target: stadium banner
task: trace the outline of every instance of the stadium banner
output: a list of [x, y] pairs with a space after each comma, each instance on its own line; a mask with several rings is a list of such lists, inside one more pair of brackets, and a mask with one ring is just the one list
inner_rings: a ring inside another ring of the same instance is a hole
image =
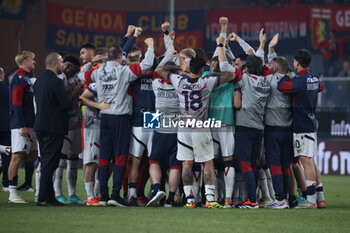
[[315, 158], [316, 163], [320, 170], [322, 175], [339, 175], [350, 176], [350, 152], [349, 141], [337, 141], [323, 140], [319, 140], [318, 145], [318, 154]]
[[309, 29], [311, 32], [311, 43], [313, 49], [320, 49], [320, 47], [330, 39], [330, 34], [332, 31], [335, 35], [339, 48], [339, 57], [344, 57], [344, 44], [350, 40], [350, 7], [338, 7], [334, 6], [322, 7], [314, 6], [316, 7], [309, 7]]
[[[204, 26], [204, 10], [188, 10], [186, 11], [176, 11], [174, 17], [174, 29], [176, 33], [174, 44], [175, 49], [179, 51], [184, 48], [189, 47], [196, 48], [203, 48]], [[142, 27], [143, 31], [140, 37], [136, 42], [136, 46], [144, 50], [146, 45], [143, 42], [144, 38], [151, 37], [155, 39], [155, 51], [156, 55], [163, 53], [165, 49], [163, 41], [163, 36], [161, 30], [161, 24], [169, 20], [167, 11], [161, 11], [157, 12], [127, 12], [127, 25], [134, 25], [138, 27]]]
[[[143, 27], [143, 32], [135, 44], [145, 51], [144, 39], [148, 37], [154, 38], [156, 55], [164, 52], [164, 47], [160, 25], [166, 20], [168, 20], [167, 12], [131, 12], [93, 9], [59, 4], [60, 3], [47, 2], [47, 18], [46, 47], [51, 49], [68, 51], [73, 52], [78, 52], [81, 46], [85, 43], [91, 43], [97, 46], [101, 46], [108, 47], [119, 41], [125, 34], [127, 30], [127, 25], [133, 25]], [[176, 33], [175, 42], [175, 48], [179, 50], [186, 47], [203, 47], [203, 34], [204, 10], [192, 10], [188, 11], [176, 11], [174, 21]]]
[[3, 19], [25, 19], [26, 13], [26, 7], [25, 0], [0, 0], [0, 18]]
[[46, 47], [51, 49], [68, 51], [73, 52], [79, 52], [81, 46], [86, 43], [91, 43], [97, 46], [104, 46], [108, 47], [119, 41], [126, 32], [127, 29], [126, 24], [126, 13], [122, 11], [101, 10], [97, 9], [64, 5], [52, 2], [47, 2], [47, 17], [46, 40]]
[[318, 137], [325, 140], [329, 140], [350, 141], [350, 122], [348, 114], [346, 109], [321, 109], [321, 111], [316, 113], [316, 118], [318, 121]]
[[[218, 9], [212, 10], [207, 13], [206, 24], [206, 47], [207, 51], [214, 51], [216, 46], [216, 39], [220, 32], [219, 18], [223, 16], [228, 17], [229, 21], [228, 28], [228, 33], [232, 32], [236, 33], [253, 47], [259, 47], [259, 32], [261, 28], [264, 28], [267, 34], [267, 45], [275, 33], [280, 33], [280, 41], [276, 48], [277, 52], [280, 54], [288, 54], [292, 53], [297, 49], [302, 48], [307, 46], [307, 18], [308, 8], [304, 6], [296, 6], [294, 7], [284, 7], [272, 9], [262, 8], [247, 8], [225, 9]], [[232, 48], [239, 48], [231, 42]]]

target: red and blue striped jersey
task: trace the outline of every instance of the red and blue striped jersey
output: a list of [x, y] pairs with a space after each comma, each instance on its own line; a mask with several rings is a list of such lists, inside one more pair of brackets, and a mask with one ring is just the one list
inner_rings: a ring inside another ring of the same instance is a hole
[[35, 112], [34, 114], [33, 93], [32, 82], [31, 84], [29, 73], [24, 70], [25, 69], [20, 68], [15, 75], [14, 75], [10, 85], [10, 125], [11, 129], [16, 129], [24, 127], [32, 128], [34, 124]]

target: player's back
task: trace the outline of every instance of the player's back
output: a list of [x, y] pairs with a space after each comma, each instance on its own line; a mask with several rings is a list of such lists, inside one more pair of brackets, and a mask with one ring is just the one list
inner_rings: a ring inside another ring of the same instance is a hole
[[178, 93], [180, 104], [180, 111], [182, 119], [187, 119], [206, 120], [208, 117], [208, 110], [210, 93], [214, 87], [218, 84], [218, 77], [200, 78], [191, 78], [187, 76], [181, 75], [183, 76], [171, 74], [171, 81], [174, 85]]
[[265, 125], [271, 126], [288, 127], [292, 126], [292, 104], [291, 95], [280, 92], [277, 87], [279, 82], [285, 75], [280, 73], [274, 73], [276, 74], [271, 74], [266, 77], [270, 83], [271, 87], [270, 94], [268, 97], [266, 105], [265, 120], [264, 118]]
[[237, 125], [264, 130], [264, 118], [266, 102], [270, 92], [270, 83], [265, 77], [244, 73], [242, 79], [238, 82], [238, 86], [241, 87], [242, 97], [242, 105], [240, 109], [236, 113], [236, 125]]
[[111, 108], [107, 110], [102, 110], [100, 114], [124, 115], [125, 114], [132, 115], [132, 99], [130, 95], [128, 95], [128, 87], [131, 81], [136, 80], [137, 76], [132, 74], [132, 67], [120, 65], [118, 62], [108, 61], [106, 66], [97, 69], [93, 72], [96, 72], [95, 81], [97, 86], [98, 100], [100, 102], [106, 99], [106, 103], [111, 105]]

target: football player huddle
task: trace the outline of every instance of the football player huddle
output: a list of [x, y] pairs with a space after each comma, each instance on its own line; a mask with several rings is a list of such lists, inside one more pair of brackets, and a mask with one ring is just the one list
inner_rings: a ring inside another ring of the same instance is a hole
[[[53, 183], [56, 199], [63, 204], [76, 203], [91, 206], [162, 206], [167, 207], [184, 206], [188, 208], [204, 207], [209, 208], [237, 208], [252, 209], [262, 207], [273, 209], [298, 208], [326, 208], [320, 172], [314, 160], [317, 153], [317, 122], [315, 115], [318, 92], [324, 90], [318, 76], [309, 69], [311, 58], [309, 50], [300, 49], [295, 52], [292, 69], [286, 58], [277, 55], [275, 48], [279, 40], [279, 34], [274, 35], [268, 45], [268, 53], [265, 58], [266, 35], [263, 28], [259, 34], [259, 48], [253, 48], [234, 32], [227, 32], [228, 17], [220, 17], [221, 29], [215, 52], [209, 58], [203, 50], [196, 48], [185, 48], [178, 52], [174, 48], [175, 32], [170, 30], [170, 25], [167, 21], [161, 25], [165, 49], [161, 56], [155, 57], [153, 38], [144, 39], [147, 49], [145, 54], [134, 45], [143, 29], [131, 25], [120, 42], [108, 48], [96, 48], [88, 43], [81, 48], [80, 59], [84, 66], [73, 56], [64, 56], [63, 72], [59, 77], [64, 81], [67, 93], [75, 106], [69, 112], [69, 130], [62, 147], [59, 164], [54, 174]], [[16, 193], [18, 163], [22, 159], [34, 160], [36, 147], [35, 134], [27, 139], [33, 133], [31, 129], [35, 110], [29, 103], [33, 98], [25, 72], [20, 69], [10, 85], [12, 156], [9, 173], [10, 202], [17, 203], [26, 202]], [[83, 169], [86, 197], [83, 201], [76, 194], [78, 159], [83, 158]], [[62, 172], [67, 164], [68, 199], [62, 194]], [[244, 52], [239, 54], [230, 51], [230, 43], [238, 43]], [[28, 86], [28, 95], [19, 96], [19, 88]], [[21, 65], [31, 66], [27, 59], [35, 59], [30, 53]], [[36, 184], [39, 191], [40, 164], [37, 169]], [[113, 192], [109, 192], [108, 182], [113, 175]], [[21, 121], [27, 121], [27, 131], [23, 131]], [[149, 179], [150, 191], [145, 195], [145, 187]], [[21, 117], [24, 111], [28, 112], [25, 118]]]

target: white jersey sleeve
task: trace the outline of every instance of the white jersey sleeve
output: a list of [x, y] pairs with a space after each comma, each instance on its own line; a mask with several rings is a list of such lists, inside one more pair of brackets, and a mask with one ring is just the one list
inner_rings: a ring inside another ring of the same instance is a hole
[[221, 62], [219, 65], [221, 73], [222, 72], [228, 71], [229, 72], [235, 72], [236, 70], [233, 66], [226, 61], [227, 62]]
[[176, 74], [170, 73], [168, 75], [168, 80], [176, 89], [179, 85], [179, 83], [182, 77], [182, 76]]
[[219, 83], [220, 81], [218, 76], [214, 76], [206, 78], [203, 79], [208, 89], [211, 91], [218, 85], [219, 85]]

